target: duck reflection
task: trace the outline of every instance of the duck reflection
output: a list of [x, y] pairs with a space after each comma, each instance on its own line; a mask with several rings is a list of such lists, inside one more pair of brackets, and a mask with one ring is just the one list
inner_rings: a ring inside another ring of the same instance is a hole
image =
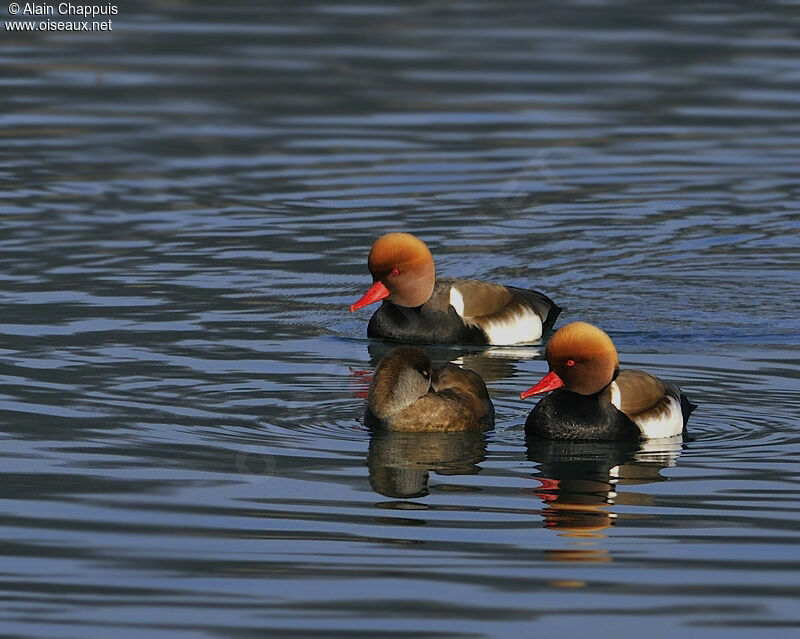
[[603, 562], [612, 560], [610, 553], [598, 545], [617, 518], [613, 507], [620, 504], [645, 506], [651, 503], [650, 495], [628, 491], [619, 493], [619, 486], [651, 483], [664, 480], [659, 471], [666, 467], [674, 466], [682, 448], [681, 437], [637, 442], [571, 441], [544, 440], [529, 438], [526, 443], [528, 459], [538, 464], [536, 479], [541, 485], [532, 492], [545, 504], [542, 513], [546, 527], [573, 541], [569, 547], [547, 552], [548, 558], [555, 561]]
[[428, 482], [430, 471], [441, 475], [454, 475], [477, 474], [481, 470], [479, 464], [486, 459], [486, 434], [479, 430], [448, 432], [404, 432], [372, 430], [367, 460], [370, 482], [373, 490], [385, 496], [396, 498], [415, 498], [429, 494]]

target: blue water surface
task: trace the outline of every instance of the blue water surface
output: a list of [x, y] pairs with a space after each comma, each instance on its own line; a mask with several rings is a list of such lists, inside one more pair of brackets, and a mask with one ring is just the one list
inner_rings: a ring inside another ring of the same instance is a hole
[[[628, 637], [792, 637], [800, 626], [800, 277], [800, 39], [800, 15], [794, 2], [428, 2], [125, 3], [105, 33], [2, 33], [0, 40], [0, 580], [0, 634], [9, 637]], [[430, 245], [440, 274], [479, 278], [542, 290], [565, 307], [561, 321], [590, 320], [612, 335], [624, 366], [643, 368], [679, 384], [696, 404], [689, 443], [648, 445], [526, 446], [522, 425], [533, 404], [517, 397], [547, 369], [540, 347], [429, 349], [436, 362], [456, 361], [483, 374], [497, 409], [496, 427], [484, 435], [371, 435], [361, 422], [369, 372], [387, 346], [365, 338], [370, 308], [351, 315], [347, 308], [371, 284], [365, 258], [374, 238], [391, 229], [415, 232]]]

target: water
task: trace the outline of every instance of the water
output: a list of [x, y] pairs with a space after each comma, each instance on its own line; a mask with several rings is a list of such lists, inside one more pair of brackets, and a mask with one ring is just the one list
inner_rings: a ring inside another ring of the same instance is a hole
[[[0, 632], [8, 637], [473, 636], [700, 636], [794, 636], [800, 623], [800, 407], [799, 303], [800, 21], [795, 3], [520, 3], [479, 1], [400, 3], [132, 3], [121, 6], [111, 34], [4, 34], [0, 43], [0, 294], [0, 484], [2, 540]], [[430, 349], [437, 362], [452, 358], [484, 374], [497, 410], [497, 427], [486, 435], [370, 436], [361, 423], [367, 372], [386, 346], [365, 339], [369, 308], [352, 315], [346, 309], [370, 283], [364, 260], [374, 238], [388, 230], [414, 231], [430, 244], [440, 273], [537, 287], [566, 307], [561, 320], [591, 320], [613, 335], [624, 365], [640, 367], [679, 383], [699, 407], [689, 423], [694, 440], [681, 446], [525, 447], [522, 424], [533, 403], [517, 399], [546, 369], [538, 348]]]

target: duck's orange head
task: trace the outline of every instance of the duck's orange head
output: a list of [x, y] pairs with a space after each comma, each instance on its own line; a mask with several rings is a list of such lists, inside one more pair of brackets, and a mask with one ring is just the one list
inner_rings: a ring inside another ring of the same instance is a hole
[[415, 307], [425, 303], [430, 297], [433, 291], [435, 280], [435, 269], [432, 256], [426, 244], [414, 236], [406, 233], [389, 233], [380, 237], [373, 245], [368, 258], [368, 266], [373, 278], [374, 283], [364, 296], [350, 307], [351, 312], [380, 300], [387, 299], [398, 306]]
[[596, 326], [583, 322], [574, 322], [560, 328], [549, 341], [546, 347], [546, 357], [551, 371], [534, 386], [521, 394], [522, 399], [537, 394], [563, 387], [567, 390], [583, 395], [592, 395], [601, 391], [613, 381], [618, 371], [619, 364], [617, 352], [610, 337]]

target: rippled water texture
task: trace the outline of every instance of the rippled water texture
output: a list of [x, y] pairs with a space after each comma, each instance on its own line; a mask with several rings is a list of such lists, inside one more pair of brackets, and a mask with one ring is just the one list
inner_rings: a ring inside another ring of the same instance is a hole
[[[800, 385], [798, 243], [800, 200], [800, 7], [795, 3], [476, 2], [124, 3], [110, 33], [0, 34], [0, 438], [0, 600], [0, 635], [12, 637], [332, 637], [794, 636], [800, 625]], [[683, 445], [526, 447], [522, 425], [533, 404], [517, 397], [547, 369], [536, 348], [430, 349], [435, 361], [456, 360], [484, 375], [497, 408], [497, 427], [483, 436], [371, 436], [361, 422], [368, 373], [386, 346], [365, 339], [369, 308], [350, 315], [347, 308], [370, 284], [365, 255], [376, 236], [388, 230], [412, 230], [429, 243], [441, 274], [470, 276], [541, 289], [566, 307], [561, 320], [590, 319], [612, 334], [623, 362], [677, 381], [699, 407], [689, 424], [694, 440]]]

